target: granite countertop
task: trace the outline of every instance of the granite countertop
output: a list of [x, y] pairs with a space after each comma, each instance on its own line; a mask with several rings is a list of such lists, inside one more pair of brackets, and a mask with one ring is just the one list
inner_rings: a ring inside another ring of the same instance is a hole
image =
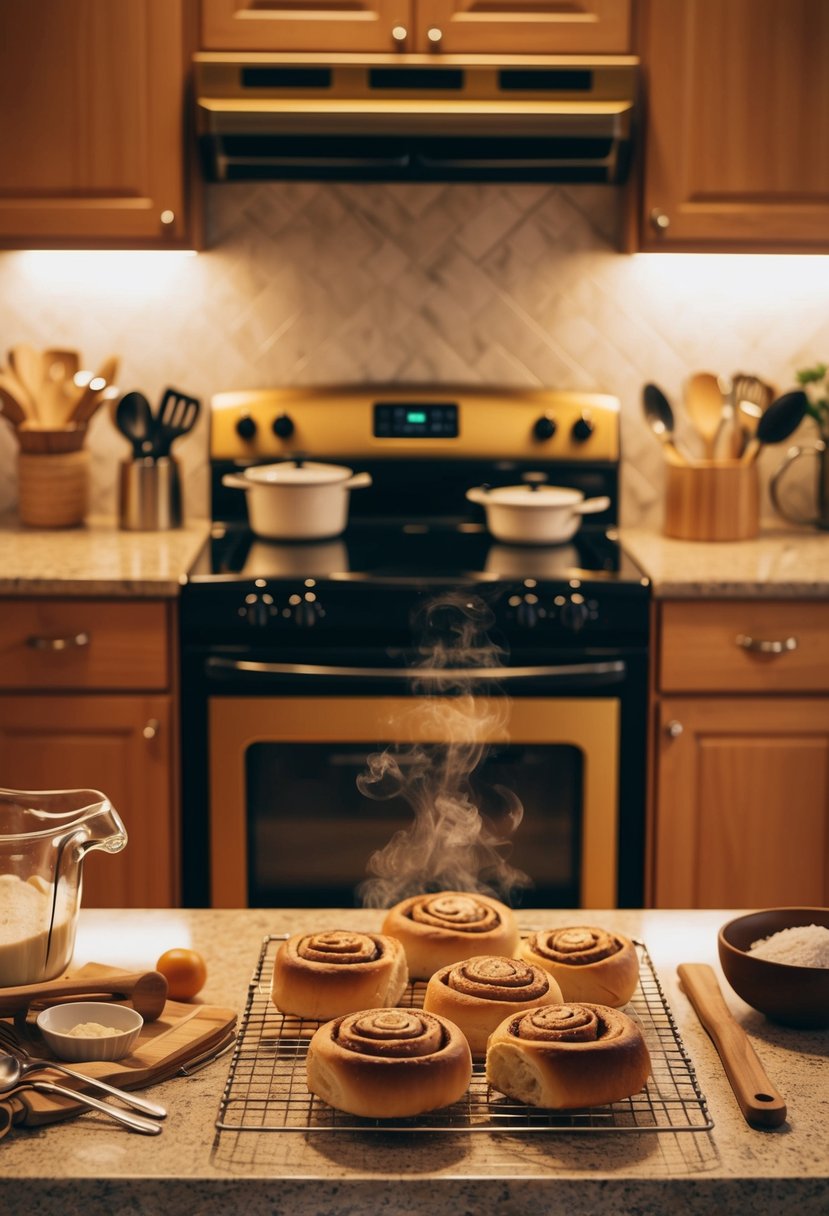
[[[829, 1087], [826, 1080], [829, 1031], [798, 1031], [776, 1026], [743, 1004], [721, 978], [724, 994], [788, 1105], [788, 1121], [777, 1130], [755, 1131], [744, 1122], [714, 1048], [676, 982], [679, 961], [716, 962], [716, 930], [732, 913], [720, 911], [580, 911], [579, 923], [602, 924], [645, 941], [716, 1125], [712, 1131], [486, 1132], [399, 1133], [216, 1131], [215, 1120], [229, 1065], [227, 1057], [190, 1077], [170, 1080], [150, 1091], [170, 1109], [163, 1133], [157, 1138], [131, 1134], [95, 1113], [32, 1131], [15, 1129], [0, 1144], [0, 1209], [9, 1216], [32, 1212], [78, 1216], [131, 1212], [216, 1216], [220, 1213], [314, 1216], [363, 1213], [428, 1214], [475, 1212], [477, 1216], [513, 1216], [530, 1211], [571, 1216], [660, 1216], [667, 1211], [707, 1216], [716, 1211], [750, 1211], [822, 1216], [829, 1210]], [[75, 962], [98, 961], [133, 967], [150, 966], [164, 947], [191, 944], [206, 957], [209, 976], [203, 1000], [243, 1010], [264, 935], [327, 927], [379, 928], [381, 912], [323, 910], [82, 911]], [[525, 925], [573, 923], [573, 913], [531, 911], [520, 916]]]
[[59, 530], [41, 530], [21, 525], [16, 518], [7, 517], [0, 521], [0, 596], [91, 596], [136, 598], [173, 597], [179, 595], [181, 579], [190, 569], [209, 534], [209, 520], [191, 520], [183, 527], [168, 531], [136, 532], [121, 530], [112, 518], [90, 517], [83, 527]]
[[655, 598], [829, 598], [829, 533], [767, 523], [756, 538], [737, 542], [696, 542], [669, 538], [651, 529], [619, 528], [619, 539], [624, 549], [649, 578]]

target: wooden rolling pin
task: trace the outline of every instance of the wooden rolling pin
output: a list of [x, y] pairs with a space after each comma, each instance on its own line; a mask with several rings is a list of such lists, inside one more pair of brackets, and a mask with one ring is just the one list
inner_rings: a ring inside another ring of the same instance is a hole
[[713, 1041], [747, 1123], [763, 1128], [776, 1127], [785, 1121], [787, 1113], [786, 1104], [769, 1079], [745, 1031], [733, 1017], [723, 997], [714, 970], [706, 964], [685, 963], [678, 966], [677, 971], [684, 991], [693, 1005], [701, 1023]]
[[51, 1004], [69, 998], [82, 996], [91, 999], [101, 996], [129, 998], [134, 1009], [148, 1022], [159, 1018], [166, 1004], [168, 987], [166, 977], [157, 971], [125, 973], [113, 971], [101, 976], [61, 979], [9, 988], [0, 988], [0, 1017], [9, 1017], [26, 1011], [34, 1004]]

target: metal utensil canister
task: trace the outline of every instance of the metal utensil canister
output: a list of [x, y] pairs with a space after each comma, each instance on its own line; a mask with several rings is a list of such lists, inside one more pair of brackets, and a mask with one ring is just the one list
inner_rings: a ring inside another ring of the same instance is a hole
[[138, 459], [121, 461], [119, 468], [119, 517], [120, 527], [125, 530], [148, 531], [168, 530], [181, 527], [183, 518], [181, 483], [178, 462], [172, 457], [163, 457], [156, 459], [146, 457]]

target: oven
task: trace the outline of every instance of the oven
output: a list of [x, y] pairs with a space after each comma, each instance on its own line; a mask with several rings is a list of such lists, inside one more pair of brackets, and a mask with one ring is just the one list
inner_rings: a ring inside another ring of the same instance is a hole
[[[224, 446], [214, 457], [214, 529], [183, 591], [182, 606], [185, 903], [219, 906], [385, 906], [421, 889], [478, 889], [492, 892], [517, 907], [640, 906], [643, 898], [648, 583], [619, 549], [614, 532], [619, 452], [569, 451], [567, 461], [526, 446], [528, 424], [560, 413], [556, 394], [522, 403], [520, 459], [506, 450], [433, 460], [404, 448], [393, 456], [369, 443], [348, 462], [372, 469], [373, 493], [351, 513], [344, 536], [313, 543], [267, 541], [255, 535], [221, 485], [228, 466], [226, 417], [216, 428]], [[477, 481], [508, 484], [538, 470], [556, 483], [607, 491], [611, 507], [564, 546], [503, 545], [468, 506], [464, 491]], [[239, 417], [271, 417], [275, 403], [237, 393], [232, 408]], [[470, 444], [478, 405], [491, 407], [490, 397], [454, 394]], [[371, 417], [379, 396], [366, 390], [331, 407]], [[603, 407], [618, 425], [605, 399], [580, 398], [576, 422]], [[277, 416], [302, 416], [301, 403], [278, 401]], [[504, 393], [501, 411], [515, 402]]]

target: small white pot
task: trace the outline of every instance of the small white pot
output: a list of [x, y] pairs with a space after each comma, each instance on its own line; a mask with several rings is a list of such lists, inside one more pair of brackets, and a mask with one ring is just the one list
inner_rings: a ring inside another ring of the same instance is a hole
[[610, 506], [610, 499], [604, 496], [586, 500], [580, 490], [543, 484], [537, 486], [529, 484], [494, 488], [478, 487], [467, 490], [466, 498], [485, 507], [488, 530], [498, 539], [511, 544], [538, 545], [560, 544], [570, 540], [579, 528], [583, 515], [604, 511]]
[[371, 476], [367, 473], [354, 474], [352, 470], [343, 466], [306, 462], [285, 461], [274, 465], [250, 467], [240, 474], [227, 474], [222, 479], [223, 485], [244, 490], [248, 494], [247, 502], [250, 525], [255, 534], [268, 539], [287, 540], [325, 539], [339, 536], [347, 525], [350, 490], [371, 485]]

